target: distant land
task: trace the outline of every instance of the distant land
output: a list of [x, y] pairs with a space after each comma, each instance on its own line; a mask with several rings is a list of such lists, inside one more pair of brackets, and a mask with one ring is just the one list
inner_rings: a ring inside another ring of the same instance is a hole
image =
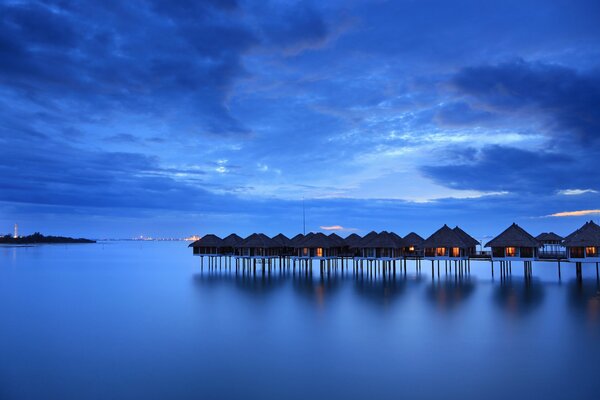
[[78, 243], [96, 243], [96, 241], [88, 239], [80, 238], [74, 238], [58, 236], [45, 236], [37, 232], [33, 234], [28, 236], [24, 236], [14, 237], [10, 235], [0, 236], [0, 244], [55, 244]]

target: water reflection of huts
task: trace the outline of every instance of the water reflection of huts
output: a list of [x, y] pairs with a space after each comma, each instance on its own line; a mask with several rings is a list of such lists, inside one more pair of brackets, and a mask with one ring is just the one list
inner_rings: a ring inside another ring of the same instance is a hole
[[480, 243], [458, 226], [451, 228], [446, 224], [425, 239], [412, 231], [404, 237], [390, 231], [370, 232], [362, 237], [355, 233], [344, 238], [334, 233], [327, 235], [320, 232], [296, 235], [290, 239], [281, 233], [271, 238], [261, 233], [254, 233], [245, 238], [232, 234], [223, 239], [213, 234], [206, 235], [191, 244], [194, 255], [200, 256], [202, 269], [206, 256], [209, 269], [226, 268], [256, 273], [257, 268], [264, 273], [276, 268], [312, 274], [314, 260], [318, 263], [321, 275], [332, 270], [351, 271], [355, 274], [379, 274], [384, 277], [395, 275], [397, 270], [406, 273], [408, 259], [414, 261], [418, 272], [420, 272], [423, 260], [431, 261], [431, 272], [434, 279], [436, 263], [438, 278], [442, 264], [447, 271], [458, 276], [469, 274], [472, 260], [490, 261], [492, 276], [494, 276], [494, 263], [499, 262], [501, 279], [511, 274], [513, 261], [523, 262], [525, 279], [531, 279], [533, 261], [557, 261], [559, 277], [561, 261], [575, 263], [578, 278], [581, 278], [581, 263], [596, 263], [597, 279], [600, 260], [600, 226], [591, 221], [563, 239], [554, 233], [544, 233], [535, 237], [514, 223], [485, 245], [492, 249], [491, 253], [477, 252], [476, 247]]

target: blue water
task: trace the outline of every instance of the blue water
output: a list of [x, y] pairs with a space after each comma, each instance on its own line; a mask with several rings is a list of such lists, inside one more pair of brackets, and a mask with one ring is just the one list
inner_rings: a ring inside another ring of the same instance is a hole
[[521, 265], [513, 264], [512, 278], [503, 282], [491, 278], [489, 263], [473, 263], [470, 276], [459, 279], [444, 275], [432, 282], [428, 263], [419, 276], [410, 264], [407, 275], [399, 274], [393, 280], [336, 274], [320, 279], [317, 267], [309, 279], [301, 275], [241, 276], [229, 271], [200, 272], [200, 262], [182, 242], [117, 242], [91, 245], [51, 245], [21, 248], [0, 247], [0, 399], [368, 399], [507, 399], [512, 398], [597, 399], [600, 391], [600, 295], [594, 266], [585, 266], [583, 283], [577, 283], [573, 265], [564, 265], [560, 283], [555, 264], [541, 263], [533, 265], [534, 280], [526, 285]]

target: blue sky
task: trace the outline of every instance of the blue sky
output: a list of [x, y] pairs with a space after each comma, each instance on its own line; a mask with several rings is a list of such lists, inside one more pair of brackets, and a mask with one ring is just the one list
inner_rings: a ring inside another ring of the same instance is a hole
[[[270, 1], [75, 1], [3, 1], [0, 9], [0, 232], [9, 232], [17, 221], [23, 233], [38, 232], [94, 237], [183, 236], [191, 234], [265, 231], [294, 234], [302, 230], [302, 198], [306, 205], [308, 231], [339, 225], [342, 234], [388, 229], [403, 235], [414, 230], [425, 237], [444, 223], [460, 225], [475, 236], [494, 235], [514, 221], [536, 234], [549, 229], [565, 234], [599, 214], [584, 211], [600, 209], [600, 111], [600, 4], [596, 1], [334, 1], [322, 2]], [[580, 210], [580, 216], [550, 216]]]

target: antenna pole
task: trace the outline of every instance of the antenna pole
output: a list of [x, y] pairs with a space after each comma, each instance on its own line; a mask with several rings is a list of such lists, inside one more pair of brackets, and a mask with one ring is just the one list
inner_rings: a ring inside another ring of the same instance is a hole
[[302, 207], [303, 213], [303, 235], [307, 234], [306, 233], [306, 227], [305, 210], [305, 205], [304, 196], [302, 199], [302, 203], [303, 209]]

